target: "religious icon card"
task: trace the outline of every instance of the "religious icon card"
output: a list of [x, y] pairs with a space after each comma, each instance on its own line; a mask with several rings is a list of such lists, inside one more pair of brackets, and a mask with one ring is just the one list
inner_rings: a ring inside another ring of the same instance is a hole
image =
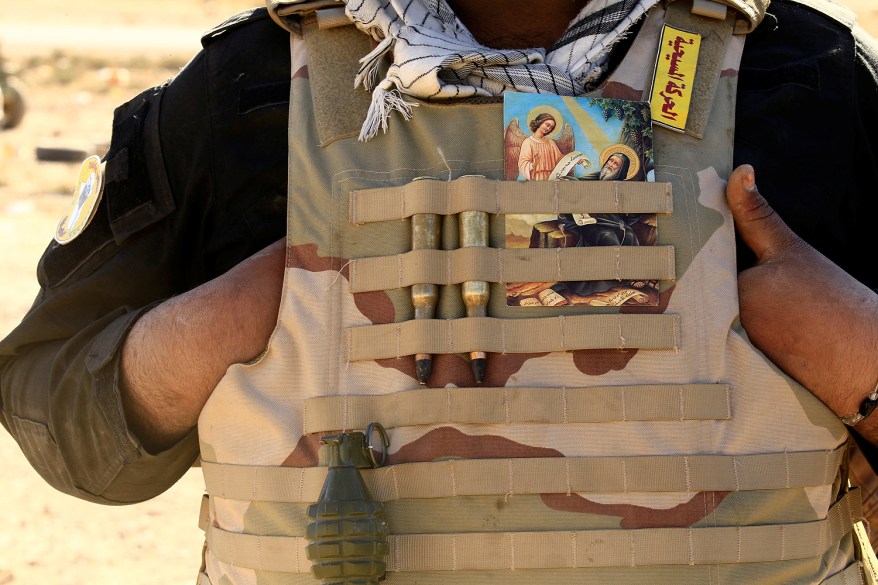
[[[504, 96], [504, 148], [506, 180], [615, 181], [654, 181], [650, 102], [597, 98], [580, 98], [507, 92]], [[656, 217], [654, 213], [596, 213], [585, 204], [583, 208], [557, 214], [510, 214], [505, 217], [505, 244], [507, 248], [559, 248], [597, 246], [650, 246], [656, 243]], [[522, 283], [507, 283], [507, 305], [521, 307], [583, 305], [590, 306], [657, 305], [659, 283], [655, 280], [611, 280]]]

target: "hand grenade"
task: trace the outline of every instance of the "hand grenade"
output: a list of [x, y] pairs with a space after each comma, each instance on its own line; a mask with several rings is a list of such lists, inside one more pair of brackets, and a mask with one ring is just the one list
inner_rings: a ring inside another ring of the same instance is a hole
[[[309, 506], [307, 513], [310, 521], [306, 530], [306, 538], [309, 542], [306, 549], [307, 558], [312, 561], [312, 574], [325, 585], [372, 585], [384, 579], [389, 548], [387, 540], [388, 530], [384, 517], [383, 504], [372, 499], [358, 468], [377, 467], [371, 445], [366, 446], [366, 436], [361, 431], [323, 437], [321, 441], [326, 449], [326, 460], [329, 470], [317, 503]], [[386, 448], [388, 444], [384, 429], [374, 422], [367, 431], [371, 441], [372, 429], [377, 427]]]

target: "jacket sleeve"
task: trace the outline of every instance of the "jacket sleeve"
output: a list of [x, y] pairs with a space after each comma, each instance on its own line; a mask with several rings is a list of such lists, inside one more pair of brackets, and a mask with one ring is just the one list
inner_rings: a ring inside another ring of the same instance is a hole
[[155, 304], [214, 278], [284, 234], [285, 214], [287, 100], [289, 84], [289, 37], [261, 11], [254, 11], [205, 36], [203, 50], [170, 82], [146, 91], [115, 111], [111, 145], [105, 157], [105, 190], [93, 219], [81, 235], [65, 246], [50, 242], [37, 268], [40, 293], [20, 325], [0, 343], [0, 421], [15, 438], [33, 467], [55, 488], [81, 498], [104, 503], [127, 503], [145, 500], [169, 488], [198, 458], [196, 431], [165, 452], [149, 454], [127, 427], [118, 387], [120, 348], [131, 325]]
[[[874, 262], [851, 250], [873, 248], [873, 221], [878, 214], [878, 193], [873, 185], [878, 172], [878, 80], [874, 42], [855, 28], [794, 0], [773, 0], [763, 23], [746, 38], [738, 85], [734, 164], [753, 163], [760, 191], [796, 233], [861, 282], [878, 290], [878, 271]], [[739, 243], [739, 266], [746, 267], [753, 263], [752, 253]]]

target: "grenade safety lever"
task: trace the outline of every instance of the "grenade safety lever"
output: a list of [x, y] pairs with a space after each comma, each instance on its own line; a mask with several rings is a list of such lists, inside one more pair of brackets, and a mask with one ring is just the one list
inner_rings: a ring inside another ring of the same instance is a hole
[[[388, 529], [384, 517], [383, 503], [373, 500], [358, 469], [377, 467], [384, 463], [389, 442], [384, 428], [378, 423], [371, 423], [364, 433], [354, 432], [322, 437], [321, 442], [325, 448], [325, 460], [329, 470], [317, 503], [309, 506], [307, 513], [309, 520], [305, 536], [309, 543], [306, 548], [307, 558], [312, 561], [312, 573], [324, 585], [373, 585], [384, 579], [389, 546], [387, 541]], [[376, 461], [372, 439], [376, 430], [382, 442], [380, 461]]]

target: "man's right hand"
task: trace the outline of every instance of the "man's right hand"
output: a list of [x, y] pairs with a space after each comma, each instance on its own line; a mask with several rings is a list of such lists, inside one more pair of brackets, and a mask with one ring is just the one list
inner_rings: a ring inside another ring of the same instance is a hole
[[130, 427], [149, 452], [157, 453], [173, 445], [194, 428], [204, 405], [230, 365], [252, 361], [263, 352], [276, 325], [285, 267], [286, 246], [283, 238], [255, 254], [224, 274], [184, 294], [167, 300], [143, 315], [130, 330], [122, 349], [120, 383], [123, 407]]

